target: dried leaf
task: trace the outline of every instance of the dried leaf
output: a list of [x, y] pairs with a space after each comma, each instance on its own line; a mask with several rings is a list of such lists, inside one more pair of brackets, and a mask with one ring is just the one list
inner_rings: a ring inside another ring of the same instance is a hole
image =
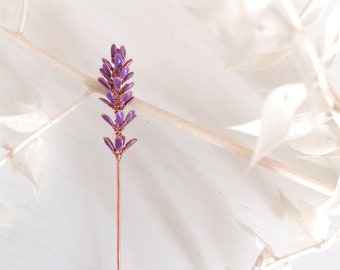
[[263, 270], [267, 269], [267, 265], [269, 265], [275, 261], [275, 256], [274, 258], [270, 251], [269, 252], [267, 248], [263, 249], [259, 256], [257, 258], [252, 268], [252, 270]]
[[31, 105], [23, 103], [16, 101], [13, 102], [15, 107], [23, 113], [41, 112], [40, 109], [33, 105]]
[[337, 229], [328, 240], [329, 247], [338, 242], [340, 237], [340, 229]]
[[333, 117], [333, 119], [339, 128], [340, 128], [340, 114], [338, 110], [337, 109], [333, 109], [332, 111], [331, 109], [331, 113]]
[[48, 115], [42, 112], [31, 112], [33, 113], [28, 113], [24, 114], [9, 116], [4, 116], [0, 117], [0, 124], [1, 124], [15, 131], [20, 132], [26, 133], [35, 131], [36, 130], [45, 124], [49, 123], [49, 119]]
[[40, 189], [41, 191], [41, 186], [45, 178], [47, 170], [47, 152], [44, 141], [40, 137], [30, 144], [24, 157], [17, 155], [12, 158], [13, 168], [19, 172], [29, 180], [33, 187], [36, 195], [37, 200], [39, 199]]
[[226, 129], [232, 130], [244, 133], [250, 135], [258, 137], [260, 132], [261, 122], [262, 121], [258, 119], [256, 120], [239, 125], [236, 126], [226, 127]]
[[340, 131], [339, 129], [326, 124], [322, 124], [307, 135], [291, 141], [290, 140], [289, 144], [292, 148], [304, 154], [313, 156], [320, 155], [324, 155], [335, 151], [340, 149]]
[[305, 239], [307, 235], [314, 240], [319, 240], [324, 238], [328, 234], [330, 226], [330, 222], [328, 216], [323, 212], [304, 201], [300, 200], [297, 207], [288, 199], [281, 193], [280, 194], [281, 201], [284, 211], [286, 220], [288, 225], [295, 233], [299, 235], [299, 238]]
[[335, 62], [336, 56], [340, 49], [340, 5], [338, 5], [331, 13], [326, 19], [324, 33], [316, 40], [315, 47], [319, 56], [322, 60], [326, 68], [329, 68]]
[[267, 69], [279, 63], [284, 60], [285, 57], [291, 52], [291, 48], [286, 48], [286, 49], [275, 52], [270, 53], [261, 55], [254, 60], [246, 63], [243, 63], [239, 65], [229, 68], [230, 70], [235, 71], [259, 71]]
[[328, 0], [310, 0], [305, 3], [300, 13], [300, 18], [303, 25], [308, 25], [314, 22], [320, 18], [326, 9], [328, 4]]
[[1, 203], [0, 204], [0, 226], [11, 226], [15, 225], [15, 221], [13, 217], [10, 213], [8, 209]]
[[324, 65], [326, 68], [330, 68], [334, 63], [337, 57], [337, 55], [340, 50], [340, 35], [338, 35], [337, 40], [329, 47], [325, 53], [322, 58], [322, 61]]
[[339, 216], [340, 214], [340, 175], [334, 191], [334, 194], [320, 206], [318, 210], [321, 212], [325, 213], [326, 215], [334, 217], [335, 216]]
[[318, 241], [322, 239], [325, 239], [329, 232], [330, 226], [330, 222], [329, 218], [324, 212], [319, 210], [319, 208], [316, 208], [306, 202], [300, 199], [299, 204], [300, 216], [300, 220], [302, 227], [304, 230], [313, 240]]
[[288, 136], [287, 139], [290, 140], [298, 138], [306, 135], [322, 124], [331, 119], [330, 115], [326, 113], [318, 112], [306, 112], [308, 113], [303, 113], [295, 115], [293, 119], [292, 125]]
[[316, 50], [319, 57], [322, 61], [325, 68], [327, 69], [331, 67], [334, 63], [336, 59], [337, 53], [339, 52], [340, 48], [340, 42], [339, 38], [340, 36], [338, 35], [333, 43], [327, 48], [325, 48], [324, 39], [324, 37], [322, 36], [316, 39], [315, 44], [315, 50]]
[[282, 206], [284, 211], [284, 215], [288, 226], [296, 233], [301, 235], [302, 230], [301, 229], [301, 225], [299, 221], [300, 213], [297, 207], [285, 196], [280, 192], [280, 197]]
[[287, 84], [274, 89], [267, 97], [263, 105], [260, 134], [258, 138], [254, 153], [250, 165], [254, 164], [280, 144], [284, 138], [288, 135], [292, 125], [292, 120], [297, 109], [305, 99], [307, 94], [304, 84]]
[[326, 49], [330, 47], [337, 40], [339, 34], [340, 28], [340, 5], [338, 5], [327, 18], [325, 24], [324, 36], [323, 37], [324, 46]]
[[5, 22], [9, 21], [15, 17], [19, 12], [21, 1], [19, 0], [10, 0], [4, 5], [0, 7], [0, 22], [4, 23]]
[[243, 223], [236, 220], [233, 220], [233, 221], [236, 225], [250, 236], [255, 239], [257, 248], [260, 251], [267, 250], [269, 255], [274, 258], [275, 256], [270, 245], [266, 242], [251, 228]]
[[[307, 134], [321, 124], [325, 122], [330, 119], [329, 115], [325, 113], [308, 112], [304, 113], [298, 114], [293, 117], [292, 124], [289, 133], [285, 139], [285, 140], [289, 140], [293, 139], [298, 138]], [[225, 128], [228, 129], [238, 131], [250, 135], [255, 136], [259, 136], [261, 124], [261, 120], [256, 120], [243, 124]]]
[[17, 171], [30, 181], [32, 185], [36, 188], [36, 185], [34, 181], [34, 178], [25, 160], [18, 154], [11, 158], [11, 162], [13, 170]]

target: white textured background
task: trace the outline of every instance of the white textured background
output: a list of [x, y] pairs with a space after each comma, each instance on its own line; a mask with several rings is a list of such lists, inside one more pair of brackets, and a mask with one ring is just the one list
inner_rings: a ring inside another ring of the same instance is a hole
[[[190, 270], [246, 270], [251, 268], [259, 253], [254, 239], [236, 226], [231, 219], [238, 220], [248, 225], [270, 244], [279, 257], [312, 243], [298, 240], [286, 225], [279, 197], [279, 189], [293, 201], [300, 197], [316, 205], [327, 198], [271, 172], [257, 167], [246, 174], [247, 161], [196, 138], [188, 133], [141, 112], [137, 112], [138, 118], [128, 127], [127, 136], [138, 138], [138, 143], [126, 153], [122, 160], [123, 226], [122, 269], [157, 270], [177, 269]], [[237, 74], [227, 70], [226, 66], [248, 57], [247, 39], [221, 41], [186, 7], [195, 5], [213, 7], [220, 1], [127, 0], [123, 1], [93, 0], [74, 1], [30, 0], [24, 38], [95, 79], [103, 57], [109, 57], [110, 43], [125, 44], [129, 57], [135, 59], [132, 68], [135, 72], [135, 96], [222, 135], [253, 147], [254, 139], [224, 130], [225, 126], [252, 120], [259, 116], [263, 95], [260, 90], [297, 76], [293, 66], [284, 72], [278, 68], [274, 76], [268, 77], [265, 72]], [[8, 162], [0, 170], [0, 202], [6, 206], [15, 220], [16, 227], [0, 227], [0, 270], [115, 270], [114, 160], [102, 142], [102, 137], [112, 132], [99, 116], [108, 109], [98, 101], [98, 95], [94, 94], [72, 113], [41, 136], [48, 149], [48, 171], [37, 203], [31, 184], [12, 169]], [[26, 52], [4, 37], [0, 35], [0, 115], [18, 114], [14, 103], [19, 102], [36, 106], [53, 117], [75, 101], [86, 89], [85, 85]], [[293, 263], [296, 270], [339, 269], [339, 243], [326, 252], [299, 259]], [[14, 146], [27, 136], [0, 126], [0, 134], [9, 145]], [[227, 24], [242, 37], [245, 33], [226, 9]], [[15, 13], [12, 19], [1, 24], [12, 30], [16, 30], [19, 14]], [[334, 173], [321, 171], [320, 175], [327, 181], [334, 183]], [[304, 168], [316, 174], [316, 169], [311, 166]], [[0, 1], [3, 6], [8, 1]]]

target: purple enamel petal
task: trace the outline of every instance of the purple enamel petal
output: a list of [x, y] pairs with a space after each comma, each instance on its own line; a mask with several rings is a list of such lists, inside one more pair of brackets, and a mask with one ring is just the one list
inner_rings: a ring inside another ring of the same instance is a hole
[[101, 101], [109, 106], [113, 105], [109, 102], [109, 101], [105, 99], [100, 97], [99, 100], [101, 100]]
[[129, 67], [133, 60], [131, 59], [129, 59], [129, 60], [125, 62], [124, 67]]
[[131, 92], [133, 91], [129, 91], [125, 93], [124, 94], [122, 98], [122, 102], [125, 103], [131, 99], [133, 93]]
[[112, 152], [115, 151], [114, 145], [113, 144], [110, 138], [106, 137], [103, 138], [105, 143], [109, 148]]
[[107, 59], [103, 58], [102, 59], [103, 64], [106, 64], [112, 71], [113, 68], [111, 64]]
[[138, 141], [137, 140], [136, 138], [129, 140], [124, 147], [124, 151], [125, 151], [129, 148]]
[[103, 68], [102, 68], [107, 77], [110, 77], [111, 75], [111, 71], [109, 66], [105, 63], [103, 64]]
[[103, 77], [104, 76], [107, 80], [110, 79], [110, 76], [107, 75], [103, 69], [104, 68], [100, 68], [99, 70]]
[[120, 78], [123, 79], [126, 77], [129, 72], [129, 68], [125, 67], [121, 70], [121, 71], [119, 75]]
[[115, 121], [118, 126], [121, 126], [123, 122], [124, 118], [124, 112], [120, 111], [119, 110], [116, 114], [116, 119]]
[[102, 84], [106, 89], [111, 90], [111, 86], [110, 85], [104, 78], [100, 77], [99, 79], [98, 77], [98, 82]]
[[113, 121], [108, 115], [104, 114], [102, 114], [102, 118], [111, 126], [114, 126], [114, 122]]
[[125, 84], [122, 89], [122, 93], [129, 91], [134, 85], [134, 82], [130, 82], [132, 83]]
[[115, 101], [115, 98], [113, 92], [111, 91], [109, 92], [108, 92], [106, 96], [107, 96], [108, 100], [112, 103], [116, 102]]
[[122, 138], [121, 137], [117, 137], [115, 140], [115, 147], [116, 151], [118, 151], [122, 148], [123, 144], [124, 143]]
[[124, 122], [125, 122], [125, 126], [126, 125], [133, 120], [136, 116], [135, 111], [133, 110], [131, 110], [127, 115]]
[[131, 98], [124, 102], [122, 100], [120, 103], [120, 109], [123, 110], [127, 104], [128, 105], [134, 98], [133, 95]]
[[127, 101], [126, 101], [125, 105], [129, 104], [134, 98], [133, 96]]
[[126, 50], [124, 46], [122, 45], [120, 48], [120, 52], [122, 55], [124, 59], [126, 56]]
[[121, 54], [117, 53], [114, 58], [115, 66], [117, 68], [119, 68], [121, 65], [123, 61], [123, 58]]
[[112, 44], [111, 49], [111, 56], [113, 59], [116, 53], [117, 49], [117, 48], [115, 44]]
[[134, 73], [135, 72], [132, 72], [128, 73], [124, 79], [124, 83], [125, 82], [133, 77]]
[[116, 77], [114, 80], [114, 83], [115, 89], [120, 89], [121, 85], [121, 79]]

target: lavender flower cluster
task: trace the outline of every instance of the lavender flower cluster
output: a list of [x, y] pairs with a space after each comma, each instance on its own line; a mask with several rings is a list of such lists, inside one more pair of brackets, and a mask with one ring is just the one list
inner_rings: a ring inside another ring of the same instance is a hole
[[126, 50], [124, 46], [120, 46], [119, 49], [114, 43], [111, 47], [111, 62], [104, 58], [102, 60], [103, 64], [99, 72], [104, 76], [97, 79], [108, 91], [105, 98], [98, 98], [114, 110], [115, 116], [114, 120], [106, 114], [102, 114], [102, 118], [113, 128], [115, 135], [114, 143], [109, 137], [104, 137], [104, 142], [119, 161], [123, 153], [138, 140], [134, 138], [126, 142], [125, 137], [122, 133], [124, 129], [136, 116], [135, 111], [131, 109], [125, 116], [124, 111], [126, 105], [130, 103], [134, 97], [131, 89], [135, 83], [131, 82], [126, 82], [131, 79], [135, 72], [130, 72], [129, 67], [132, 62], [132, 59], [126, 60]]

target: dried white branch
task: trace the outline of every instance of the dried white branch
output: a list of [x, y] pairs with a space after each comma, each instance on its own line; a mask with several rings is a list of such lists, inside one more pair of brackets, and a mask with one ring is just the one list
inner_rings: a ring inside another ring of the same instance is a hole
[[17, 32], [20, 34], [22, 34], [24, 30], [25, 25], [27, 16], [28, 4], [28, 0], [22, 0], [22, 7], [21, 12], [20, 21]]
[[48, 123], [44, 125], [33, 133], [20, 143], [16, 146], [13, 148], [9, 148], [6, 155], [0, 160], [0, 167], [6, 163], [9, 159], [17, 153], [28, 144], [38, 137], [51, 127], [71, 113], [74, 110], [83, 102], [85, 101], [88, 96], [93, 93], [93, 90], [89, 89], [75, 102], [68, 108], [56, 116], [52, 118], [51, 119]]
[[[184, 130], [195, 136], [231, 153], [236, 154], [250, 160], [253, 154], [253, 151], [224, 137], [218, 135], [205, 128], [190, 122], [139, 99], [136, 99], [132, 104], [135, 108], [154, 117], [164, 121]], [[297, 170], [271, 158], [266, 157], [256, 163], [264, 167], [290, 179], [302, 185], [326, 195], [331, 196], [333, 193], [333, 188], [329, 185], [315, 178], [302, 173]]]
[[304, 27], [299, 17], [299, 14], [295, 7], [294, 3], [290, 0], [282, 0], [281, 2], [288, 14], [297, 32], [297, 37], [298, 37], [297, 41], [300, 42], [301, 50], [307, 56], [311, 63], [318, 81], [319, 86], [322, 92], [324, 97], [328, 104], [331, 109], [335, 107], [335, 98], [330, 87], [322, 59], [320, 59], [316, 50], [314, 46], [307, 36], [304, 32]]
[[339, 230], [330, 238], [326, 240], [323, 240], [316, 244], [306, 248], [300, 250], [281, 257], [277, 257], [273, 258], [273, 262], [266, 264], [264, 269], [269, 270], [281, 265], [283, 265], [296, 259], [307, 255], [312, 253], [316, 253], [327, 250], [331, 247], [336, 243], [340, 241], [340, 230]]
[[335, 99], [328, 81], [324, 67], [322, 59], [320, 59], [312, 43], [305, 37], [303, 41], [303, 46], [304, 46], [307, 57], [309, 58], [311, 62], [318, 80], [319, 85], [328, 104], [330, 108], [334, 108], [335, 103]]
[[[193, 135], [198, 137], [214, 145], [230, 152], [244, 157], [250, 161], [253, 151], [228, 139], [220, 136], [206, 129], [150, 104], [142, 100], [135, 98], [134, 106], [141, 111], [149, 114], [156, 118], [160, 119], [189, 132]], [[18, 34], [11, 32], [0, 25], [0, 34], [4, 36], [18, 46], [26, 50], [30, 53], [45, 61], [49, 64], [55, 67], [66, 74], [71, 76], [85, 83], [89, 87], [89, 92], [85, 95], [90, 94], [93, 90], [104, 93], [103, 88], [95, 79], [63, 62], [37, 46], [31, 43]], [[264, 167], [290, 179], [302, 185], [326, 195], [331, 196], [333, 192], [333, 188], [327, 184], [323, 183], [311, 176], [306, 175], [293, 168], [265, 156], [258, 164]], [[29, 137], [24, 142], [17, 146], [0, 162], [0, 166], [9, 159], [10, 155], [16, 153], [29, 142], [37, 137], [55, 123], [56, 118], [47, 125]], [[68, 114], [69, 112], [62, 113], [63, 117]], [[62, 117], [57, 117], [58, 122]], [[78, 102], [84, 99], [82, 96]], [[72, 107], [72, 110], [76, 107]]]
[[340, 50], [340, 43], [339, 41], [337, 42], [330, 47], [322, 58], [323, 63], [325, 63], [330, 59], [336, 55]]
[[55, 67], [62, 72], [71, 76], [83, 82], [87, 85], [89, 89], [99, 89], [99, 83], [93, 78], [80, 71], [75, 69], [66, 63], [58, 59], [54, 56], [48, 53], [48, 52], [26, 40], [23, 36], [17, 33], [12, 32], [8, 30], [4, 27], [0, 25], [0, 34], [18, 46], [24, 49], [28, 52], [49, 64]]

